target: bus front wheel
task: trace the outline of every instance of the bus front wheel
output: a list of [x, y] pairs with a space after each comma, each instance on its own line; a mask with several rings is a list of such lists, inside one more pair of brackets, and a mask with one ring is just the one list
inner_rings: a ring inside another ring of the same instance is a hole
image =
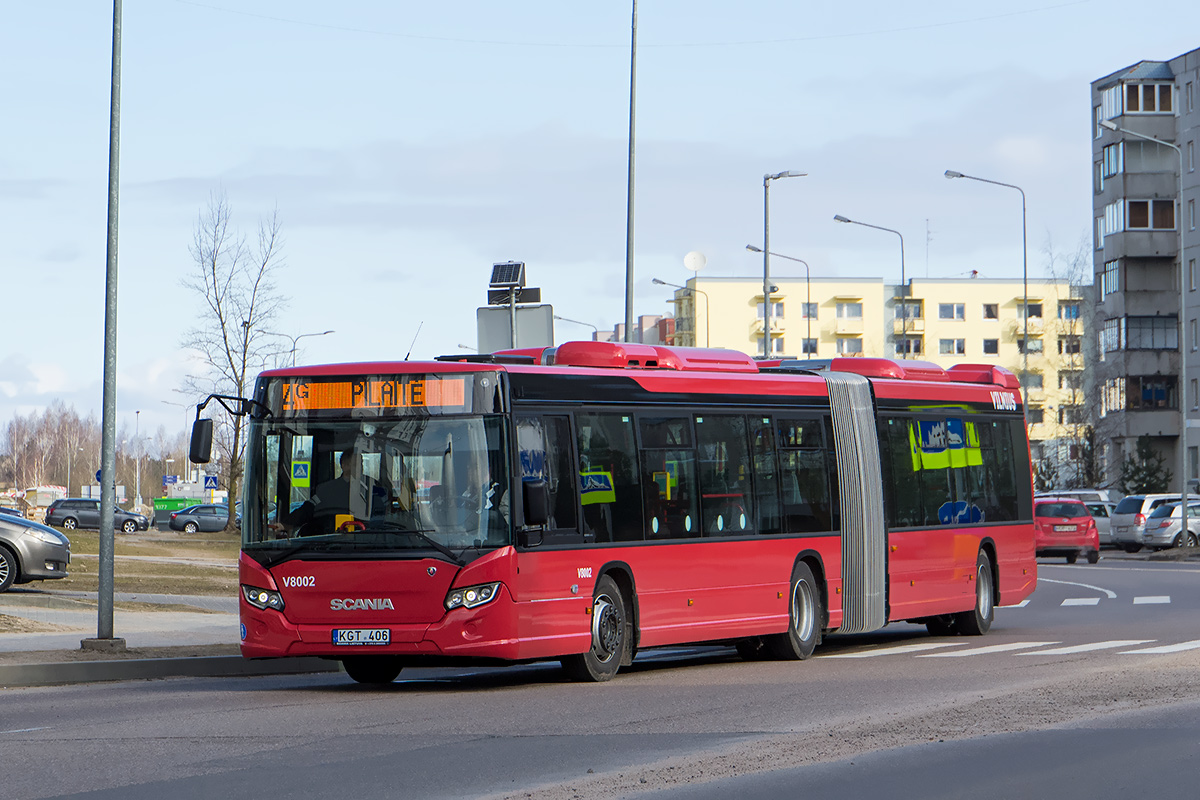
[[789, 625], [786, 633], [772, 635], [765, 638], [766, 649], [774, 657], [781, 660], [803, 660], [811, 656], [820, 640], [824, 616], [821, 601], [822, 595], [810, 568], [805, 562], [798, 562], [793, 570], [789, 608]]
[[387, 656], [356, 656], [342, 658], [342, 665], [347, 674], [355, 681], [359, 683], [377, 685], [384, 685], [392, 683], [402, 670], [402, 664], [399, 658]]
[[976, 579], [976, 601], [973, 609], [955, 615], [955, 627], [961, 635], [976, 636], [986, 634], [994, 620], [995, 606], [995, 593], [994, 576], [990, 559], [986, 552], [981, 550], [977, 556]]
[[601, 682], [610, 680], [615, 676], [622, 663], [632, 659], [631, 640], [625, 600], [616, 583], [610, 576], [604, 575], [597, 581], [593, 596], [591, 628], [591, 649], [585, 653], [564, 657], [561, 662], [564, 670], [574, 681]]

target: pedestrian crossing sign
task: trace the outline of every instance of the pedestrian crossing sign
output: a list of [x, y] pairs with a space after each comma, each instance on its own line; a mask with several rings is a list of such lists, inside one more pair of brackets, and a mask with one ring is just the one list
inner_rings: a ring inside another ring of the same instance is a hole
[[305, 461], [294, 461], [292, 465], [292, 483], [293, 487], [310, 487], [310, 468], [311, 462]]

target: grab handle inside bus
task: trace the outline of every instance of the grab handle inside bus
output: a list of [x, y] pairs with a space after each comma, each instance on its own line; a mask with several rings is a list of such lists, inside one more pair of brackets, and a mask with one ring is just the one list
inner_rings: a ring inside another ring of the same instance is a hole
[[201, 464], [210, 462], [213, 427], [213, 421], [209, 418], [195, 420], [192, 430], [190, 444], [189, 459], [192, 463]]

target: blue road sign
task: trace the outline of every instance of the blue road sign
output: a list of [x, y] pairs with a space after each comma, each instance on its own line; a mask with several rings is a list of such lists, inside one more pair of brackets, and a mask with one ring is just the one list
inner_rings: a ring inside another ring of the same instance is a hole
[[204, 476], [204, 490], [216, 490], [218, 487], [217, 476]]
[[97, 470], [95, 474], [95, 476], [97, 483], [100, 483], [101, 479], [101, 470]]

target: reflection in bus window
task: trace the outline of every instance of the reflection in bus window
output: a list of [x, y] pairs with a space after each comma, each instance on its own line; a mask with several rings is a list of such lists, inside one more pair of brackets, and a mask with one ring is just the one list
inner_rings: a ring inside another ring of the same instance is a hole
[[755, 532], [755, 511], [753, 502], [750, 455], [745, 416], [704, 415], [696, 417], [697, 446], [704, 536], [741, 535]]
[[546, 530], [574, 531], [576, 527], [577, 511], [576, 487], [578, 483], [571, 457], [569, 417], [563, 416], [530, 416], [517, 418], [517, 431], [521, 480], [545, 480], [549, 498], [549, 517]]
[[576, 416], [578, 441], [580, 490], [585, 535], [598, 542], [615, 541], [635, 541], [643, 539], [641, 486], [638, 477], [638, 465], [632, 420], [629, 415], [580, 413]]
[[779, 501], [779, 484], [776, 460], [776, 452], [773, 426], [769, 417], [750, 417], [750, 429], [755, 485], [756, 528], [760, 533], [773, 534], [782, 532], [782, 519]]
[[830, 469], [825, 456], [825, 447], [821, 418], [785, 418], [778, 421], [780, 452], [780, 488], [785, 530], [791, 533], [827, 531], [834, 529], [833, 512], [829, 482]]
[[641, 460], [646, 534], [648, 538], [687, 538], [701, 535], [696, 498], [695, 453], [691, 446], [691, 420], [685, 417], [675, 418], [644, 417], [639, 420], [642, 443]]

